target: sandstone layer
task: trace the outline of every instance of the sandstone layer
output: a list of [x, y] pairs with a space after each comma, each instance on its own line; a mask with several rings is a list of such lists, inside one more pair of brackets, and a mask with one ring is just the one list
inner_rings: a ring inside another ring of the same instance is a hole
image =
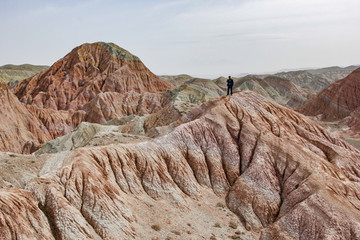
[[[37, 226], [42, 225], [47, 232], [47, 220], [56, 239], [126, 239], [165, 238], [171, 236], [193, 239], [216, 237], [220, 238], [269, 239], [360, 239], [360, 202], [359, 198], [360, 164], [360, 152], [340, 139], [334, 137], [324, 129], [308, 118], [249, 91], [245, 91], [228, 97], [211, 100], [192, 110], [186, 117], [186, 122], [164, 136], [151, 141], [133, 144], [119, 144], [97, 147], [78, 148], [64, 157], [62, 163], [47, 166], [41, 177], [33, 180], [25, 187], [36, 197], [27, 202], [39, 202], [26, 218], [37, 219], [39, 223], [27, 226], [27, 231], [36, 232]], [[1, 201], [5, 201], [12, 207], [24, 193], [10, 192], [0, 196]], [[220, 233], [226, 213], [231, 217], [234, 212], [237, 216], [231, 229], [227, 227]], [[9, 222], [16, 223], [17, 217], [8, 212], [2, 213]], [[213, 206], [217, 201], [226, 203], [225, 212]], [[4, 225], [0, 234], [9, 232], [9, 225]], [[47, 219], [42, 218], [39, 209], [46, 215]], [[234, 227], [242, 231], [236, 233]], [[6, 196], [13, 193], [11, 199]], [[29, 208], [20, 204], [20, 208]]]
[[24, 104], [21, 103], [4, 82], [0, 82], [0, 120], [1, 118], [0, 127], [0, 151], [6, 152], [8, 151], [20, 153], [29, 153], [38, 149], [40, 145], [50, 140], [51, 138], [50, 134], [44, 125], [35, 117], [31, 113]]
[[359, 68], [353, 72], [345, 78], [334, 83], [319, 93], [310, 101], [300, 109], [300, 112], [304, 113], [305, 115], [316, 116], [321, 120], [332, 121], [336, 120], [340, 120], [350, 115], [354, 110], [360, 106], [360, 68]]

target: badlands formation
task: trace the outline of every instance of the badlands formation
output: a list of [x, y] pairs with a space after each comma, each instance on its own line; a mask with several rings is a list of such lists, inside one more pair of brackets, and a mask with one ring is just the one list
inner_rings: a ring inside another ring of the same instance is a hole
[[345, 78], [334, 83], [320, 92], [319, 94], [303, 107], [300, 111], [307, 115], [316, 116], [322, 120], [339, 120], [350, 115], [354, 110], [360, 106], [360, 68], [358, 68]]
[[358, 68], [346, 77], [333, 83], [319, 93], [312, 99], [298, 110], [306, 115], [312, 116], [321, 121], [324, 123], [322, 124], [332, 126], [329, 128], [334, 128], [338, 135], [351, 139], [350, 142], [355, 141], [351, 138], [359, 139], [360, 135], [359, 133], [360, 127], [360, 98], [359, 100], [360, 92], [360, 68]]
[[[6, 84], [1, 83], [1, 122], [0, 187], [0, 239], [360, 239], [360, 151], [333, 135], [313, 120], [285, 106], [291, 100], [278, 89], [287, 82], [274, 77], [268, 78], [261, 87], [281, 101], [283, 105], [252, 91], [235, 92], [232, 96], [223, 96], [224, 87], [220, 78], [216, 81], [190, 78], [186, 75], [160, 78], [149, 71], [137, 57], [113, 44], [97, 43], [81, 45], [48, 69], [17, 84], [12, 92]], [[305, 91], [289, 83], [287, 89], [306, 98]], [[252, 79], [254, 86], [262, 81]]]

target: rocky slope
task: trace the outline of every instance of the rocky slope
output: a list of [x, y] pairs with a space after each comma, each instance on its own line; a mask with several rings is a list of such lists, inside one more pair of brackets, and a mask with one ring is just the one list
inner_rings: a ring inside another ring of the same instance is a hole
[[307, 115], [313, 116], [317, 116], [321, 120], [331, 121], [343, 119], [345, 117], [349, 116], [356, 108], [360, 106], [360, 68], [358, 68], [345, 78], [334, 83], [316, 95], [313, 99], [300, 109], [301, 112]]
[[32, 115], [25, 105], [21, 103], [4, 82], [0, 82], [0, 120], [1, 118], [0, 127], [0, 151], [4, 152], [9, 151], [20, 153], [29, 153], [38, 149], [40, 145], [50, 140], [51, 138], [50, 134], [46, 128], [37, 118]]
[[[18, 236], [25, 233], [34, 238], [57, 239], [140, 239], [158, 238], [199, 239], [205, 238], [262, 239], [360, 239], [360, 194], [358, 186], [360, 179], [360, 152], [341, 140], [334, 137], [310, 119], [296, 112], [249, 91], [245, 91], [234, 95], [209, 101], [194, 109], [182, 120], [186, 123], [179, 126], [169, 134], [151, 141], [132, 144], [115, 144], [98, 147], [79, 148], [64, 156], [61, 162], [46, 162], [40, 177], [33, 180], [26, 186], [27, 191], [17, 190], [1, 190], [0, 202], [6, 202], [5, 210], [15, 207], [16, 211], [0, 211], [0, 235], [10, 239], [14, 230]], [[21, 222], [21, 227], [16, 231], [13, 226]]]
[[83, 105], [94, 99], [98, 94], [106, 92], [112, 92], [123, 93], [131, 91], [138, 92], [153, 92], [164, 91], [171, 88], [170, 84], [162, 80], [151, 72], [138, 58], [127, 51], [111, 43], [100, 43], [84, 44], [72, 50], [71, 52], [51, 66], [48, 70], [31, 78], [24, 80], [15, 86], [14, 91], [18, 98], [24, 103], [34, 105], [38, 107], [56, 110], [81, 110]]
[[11, 85], [16, 83], [17, 82], [33, 76], [36, 74], [49, 68], [48, 66], [43, 66], [26, 64], [20, 65], [13, 65], [10, 64], [6, 65], [0, 66], [0, 82], [5, 82], [11, 84]]

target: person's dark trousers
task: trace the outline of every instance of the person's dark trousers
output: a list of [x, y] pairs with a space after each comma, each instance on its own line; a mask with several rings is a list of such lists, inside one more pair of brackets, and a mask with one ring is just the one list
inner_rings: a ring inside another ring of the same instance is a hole
[[229, 90], [231, 93], [232, 96], [232, 86], [228, 86], [227, 91], [227, 95], [229, 95]]

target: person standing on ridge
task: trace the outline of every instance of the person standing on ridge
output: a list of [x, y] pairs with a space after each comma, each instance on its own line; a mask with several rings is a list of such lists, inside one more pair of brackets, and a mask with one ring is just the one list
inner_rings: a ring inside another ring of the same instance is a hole
[[231, 77], [230, 75], [227, 80], [227, 95], [229, 95], [229, 91], [231, 91], [231, 96], [232, 94], [232, 89], [234, 82], [232, 78]]

